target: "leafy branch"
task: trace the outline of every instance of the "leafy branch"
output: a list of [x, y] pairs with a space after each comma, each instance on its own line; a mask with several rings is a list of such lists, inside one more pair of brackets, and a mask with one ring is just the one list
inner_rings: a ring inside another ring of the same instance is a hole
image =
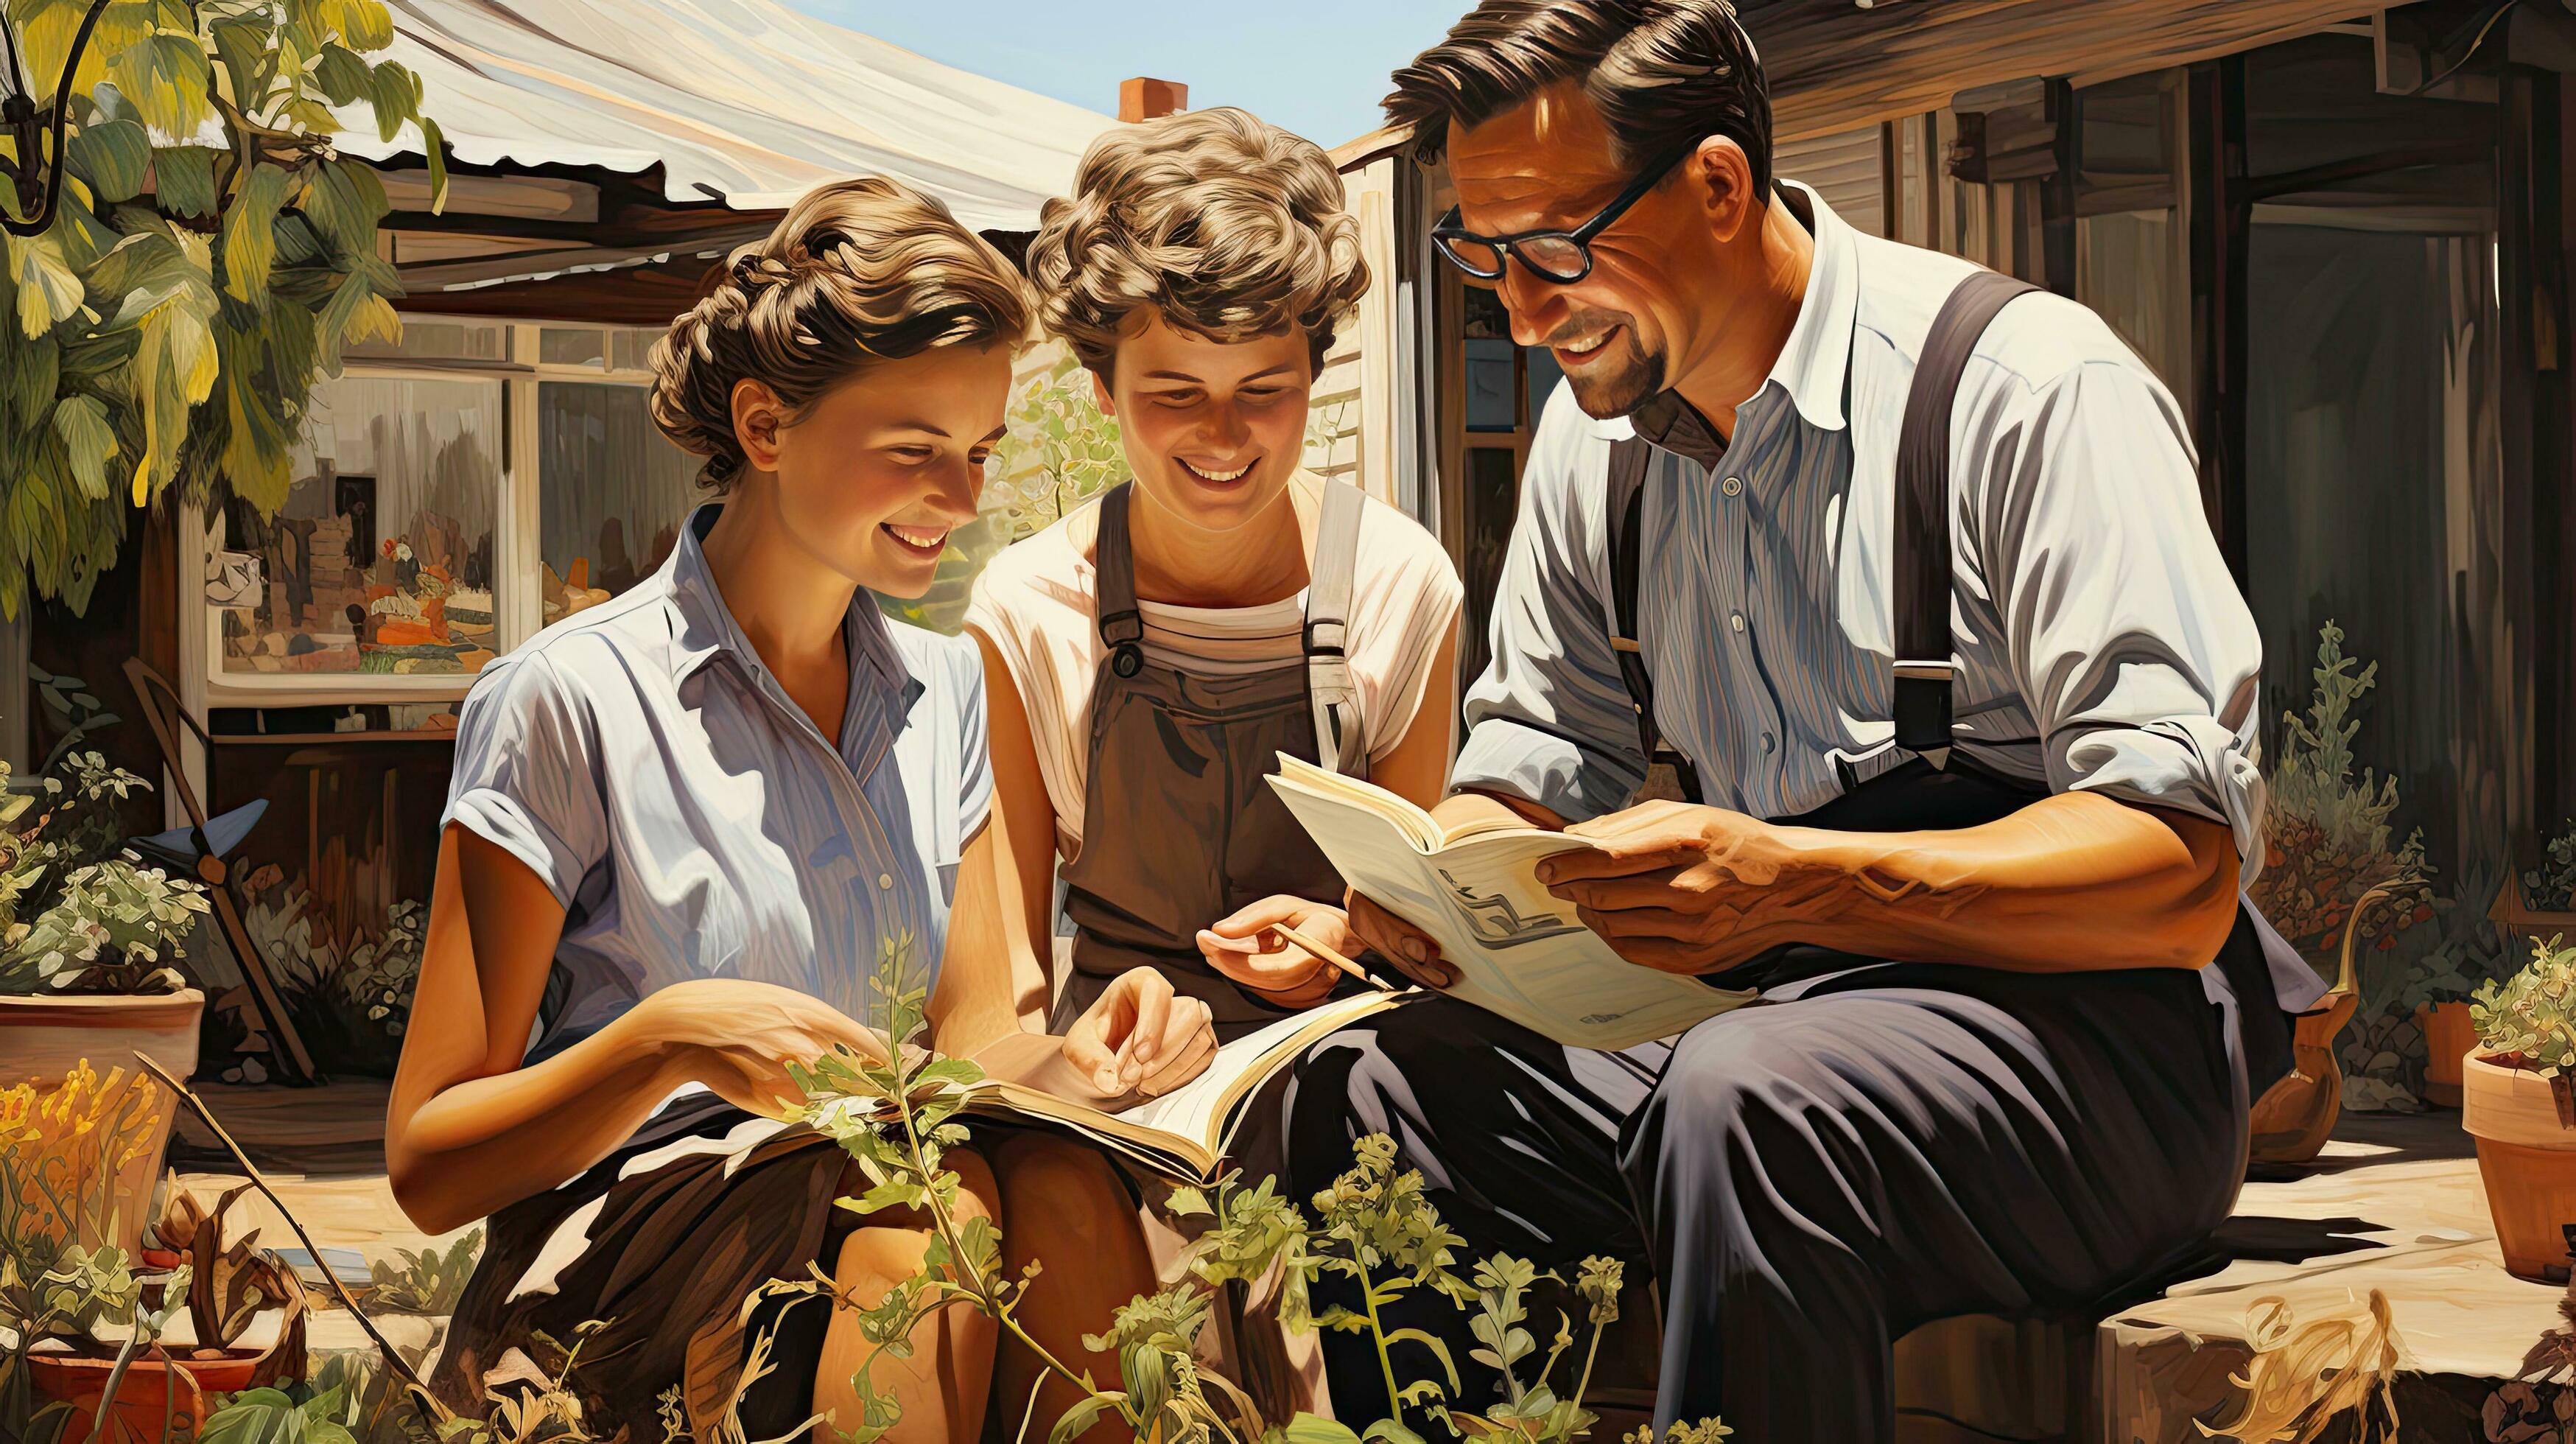
[[[121, 544], [129, 514], [182, 485], [195, 499], [237, 495], [265, 514], [282, 505], [291, 479], [291, 456], [318, 377], [337, 373], [345, 343], [398, 336], [399, 275], [378, 253], [377, 225], [390, 209], [375, 170], [336, 148], [345, 110], [365, 110], [385, 142], [416, 125], [430, 169], [433, 210], [445, 203], [443, 137], [421, 107], [420, 79], [394, 60], [370, 58], [393, 41], [391, 13], [377, 0], [0, 0], [33, 82], [61, 97], [0, 135], [0, 209], [21, 215], [34, 188], [52, 224], [34, 236], [7, 235], [0, 290], [0, 615], [15, 615], [30, 589], [80, 610]], [[34, 125], [61, 136], [59, 183]]]
[[[1527, 1262], [1498, 1254], [1476, 1266], [1472, 1283], [1454, 1269], [1462, 1237], [1442, 1223], [1419, 1171], [1395, 1169], [1395, 1143], [1383, 1134], [1358, 1140], [1353, 1167], [1313, 1197], [1314, 1224], [1269, 1181], [1246, 1188], [1233, 1175], [1171, 1192], [1169, 1213], [1198, 1227], [1181, 1279], [1119, 1308], [1105, 1333], [1083, 1337], [1087, 1349], [1116, 1358], [1123, 1387], [1113, 1388], [1053, 1353], [1023, 1327], [1016, 1312], [1042, 1271], [1034, 1260], [1015, 1278], [1004, 1275], [998, 1230], [987, 1216], [958, 1219], [959, 1180], [943, 1157], [969, 1140], [960, 1116], [983, 1072], [969, 1061], [938, 1057], [925, 1032], [927, 986], [909, 971], [911, 940], [889, 941], [870, 989], [881, 1004], [869, 1022], [886, 1040], [882, 1059], [844, 1049], [790, 1072], [808, 1100], [801, 1120], [832, 1139], [854, 1160], [867, 1189], [838, 1205], [865, 1216], [899, 1209], [927, 1215], [934, 1234], [919, 1271], [870, 1305], [847, 1295], [819, 1264], [803, 1279], [764, 1286], [745, 1307], [777, 1294], [825, 1299], [853, 1313], [870, 1351], [852, 1378], [863, 1416], [852, 1429], [832, 1420], [844, 1444], [873, 1444], [901, 1422], [900, 1402], [873, 1389], [869, 1375], [879, 1357], [909, 1358], [918, 1328], [944, 1309], [967, 1307], [987, 1315], [1081, 1397], [1052, 1423], [1048, 1444], [1067, 1444], [1112, 1414], [1134, 1437], [1170, 1444], [1426, 1444], [1404, 1417], [1415, 1408], [1462, 1438], [1506, 1434], [1530, 1444], [1569, 1444], [1597, 1421], [1582, 1405], [1603, 1330], [1617, 1319], [1622, 1267], [1610, 1258], [1586, 1258], [1572, 1283], [1591, 1325], [1579, 1378], [1562, 1398], [1548, 1382], [1575, 1339], [1571, 1320], [1561, 1316], [1555, 1344], [1527, 1384], [1518, 1370], [1534, 1351], [1523, 1296], [1542, 1275]], [[1246, 1391], [1198, 1359], [1199, 1341], [1222, 1288], [1274, 1283], [1280, 1323], [1295, 1332], [1323, 1328], [1368, 1335], [1387, 1390], [1387, 1413], [1360, 1430], [1303, 1412], [1282, 1424], [1267, 1424]], [[1460, 1407], [1460, 1376], [1442, 1338], [1422, 1328], [1387, 1328], [1385, 1310], [1418, 1292], [1477, 1310], [1469, 1326], [1483, 1346], [1472, 1356], [1503, 1373], [1506, 1399], [1483, 1414]], [[1402, 1342], [1425, 1347], [1441, 1365], [1438, 1379], [1401, 1379], [1391, 1349]], [[1312, 1308], [1312, 1283], [1331, 1274], [1358, 1284], [1361, 1307]], [[1676, 1429], [1673, 1444], [1713, 1444], [1728, 1432], [1716, 1419]], [[1034, 1389], [1019, 1437], [1034, 1423]]]

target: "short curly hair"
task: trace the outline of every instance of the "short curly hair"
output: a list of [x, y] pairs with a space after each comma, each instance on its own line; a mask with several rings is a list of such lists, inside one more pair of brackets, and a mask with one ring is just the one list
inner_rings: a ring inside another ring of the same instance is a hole
[[1311, 363], [1319, 373], [1336, 328], [1366, 292], [1370, 277], [1340, 176], [1320, 147], [1238, 108], [1185, 112], [1111, 132], [1094, 142], [1080, 163], [1073, 196], [1047, 201], [1027, 260], [1045, 330], [1067, 342], [1083, 365], [1106, 379], [1128, 319], [1149, 307], [1175, 328], [1227, 343], [1298, 329], [1309, 339]]

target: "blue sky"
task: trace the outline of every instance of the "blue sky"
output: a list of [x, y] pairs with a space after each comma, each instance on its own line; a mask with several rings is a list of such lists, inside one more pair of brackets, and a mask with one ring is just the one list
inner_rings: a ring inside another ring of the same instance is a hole
[[867, 33], [949, 64], [1106, 113], [1114, 113], [1119, 80], [1141, 74], [1188, 83], [1192, 109], [1237, 104], [1329, 148], [1376, 128], [1390, 70], [1435, 42], [1473, 0], [1304, 0], [1300, 3], [1230, 4], [1191, 0], [784, 0], [802, 12]]

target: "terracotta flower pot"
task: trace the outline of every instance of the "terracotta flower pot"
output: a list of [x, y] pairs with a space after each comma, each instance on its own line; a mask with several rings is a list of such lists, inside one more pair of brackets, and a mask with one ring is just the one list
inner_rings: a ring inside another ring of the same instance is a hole
[[30, 1082], [40, 1090], [53, 1088], [85, 1060], [103, 1077], [121, 1068], [120, 1089], [143, 1090], [159, 1116], [146, 1146], [126, 1165], [117, 1185], [116, 1237], [84, 1240], [87, 1244], [114, 1243], [132, 1257], [137, 1255], [170, 1130], [181, 1105], [146, 1074], [133, 1059], [138, 1048], [179, 1078], [187, 1078], [196, 1065], [203, 993], [190, 989], [166, 995], [0, 995], [0, 1089]]
[[2440, 1107], [2457, 1108], [2462, 1105], [2463, 1061], [2476, 1044], [2476, 1034], [2468, 1003], [2461, 1001], [2450, 1001], [2418, 1007], [2416, 1017], [2425, 1040], [2427, 1059], [2424, 1077], [2425, 1100]]
[[2488, 1202], [2507, 1269], [2517, 1277], [2562, 1284], [2570, 1277], [2570, 1228], [2576, 1228], [2576, 1088], [2564, 1077], [2553, 1080], [2533, 1071], [2502, 1066], [2472, 1054], [2463, 1063], [2463, 1127], [2473, 1135]]
[[31, 1353], [28, 1358], [33, 1386], [40, 1399], [71, 1405], [66, 1426], [57, 1438], [86, 1441], [95, 1429], [103, 1408], [118, 1427], [107, 1437], [160, 1440], [166, 1418], [171, 1439], [192, 1438], [206, 1417], [206, 1395], [237, 1392], [251, 1387], [265, 1352], [254, 1350], [228, 1350], [209, 1360], [179, 1356], [174, 1364], [152, 1356], [131, 1360], [111, 1402], [103, 1398], [113, 1359], [61, 1353]]

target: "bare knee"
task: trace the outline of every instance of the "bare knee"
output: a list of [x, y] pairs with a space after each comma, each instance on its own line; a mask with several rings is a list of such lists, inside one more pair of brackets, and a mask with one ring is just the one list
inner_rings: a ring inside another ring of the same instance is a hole
[[[888, 1286], [917, 1272], [939, 1220], [928, 1208], [888, 1208], [861, 1216], [858, 1226], [842, 1241], [834, 1271], [836, 1281], [845, 1291], [857, 1289], [870, 1307]], [[973, 1219], [998, 1220], [1000, 1191], [992, 1168], [978, 1153], [954, 1148], [942, 1157], [941, 1168], [957, 1176], [959, 1183], [953, 1203], [945, 1206], [951, 1224], [958, 1227]], [[856, 1193], [868, 1186], [855, 1169], [844, 1177], [844, 1193]]]
[[993, 1169], [1006, 1205], [1024, 1213], [1036, 1209], [1073, 1220], [1135, 1212], [1135, 1205], [1114, 1165], [1099, 1150], [1043, 1134], [1022, 1133], [1006, 1139], [993, 1149]]

